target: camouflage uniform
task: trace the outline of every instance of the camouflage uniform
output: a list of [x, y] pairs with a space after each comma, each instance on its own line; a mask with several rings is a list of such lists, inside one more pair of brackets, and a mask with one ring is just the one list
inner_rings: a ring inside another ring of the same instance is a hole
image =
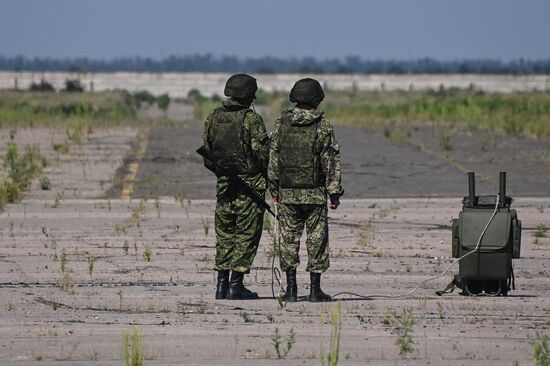
[[[216, 248], [215, 271], [223, 271], [232, 270], [245, 273], [249, 273], [251, 265], [256, 254], [262, 231], [264, 210], [259, 207], [252, 199], [234, 190], [227, 177], [219, 176], [217, 180], [217, 203], [215, 213]], [[248, 159], [252, 161], [257, 168], [257, 172], [252, 174], [239, 174], [243, 181], [263, 195], [266, 188], [265, 174], [267, 166], [269, 145], [264, 123], [260, 115], [247, 108], [249, 107], [229, 98], [221, 103], [224, 110], [239, 113], [245, 108], [247, 109], [242, 125], [242, 142], [244, 150], [248, 153]], [[205, 120], [203, 139], [205, 148], [212, 153], [212, 126], [216, 117], [215, 111]], [[209, 162], [205, 161], [207, 167], [211, 166]]]
[[[327, 195], [341, 196], [344, 192], [341, 185], [340, 148], [335, 138], [332, 126], [323, 116], [323, 112], [317, 109], [308, 110], [296, 108], [284, 111], [282, 117], [277, 120], [271, 136], [268, 176], [273, 185], [270, 189], [271, 195], [279, 197], [280, 247], [280, 264], [283, 271], [296, 268], [299, 264], [299, 243], [305, 223], [307, 235], [306, 243], [308, 255], [308, 264], [306, 270], [315, 273], [324, 273], [329, 267], [327, 209]], [[316, 123], [316, 136], [313, 153], [317, 155], [320, 180], [318, 186], [314, 187], [296, 188], [280, 186], [281, 171], [280, 160], [280, 135], [285, 114], [296, 125]]]

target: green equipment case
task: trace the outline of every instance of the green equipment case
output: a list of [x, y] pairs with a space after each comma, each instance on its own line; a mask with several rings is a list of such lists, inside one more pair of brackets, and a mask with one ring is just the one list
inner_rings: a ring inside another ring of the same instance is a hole
[[[511, 197], [506, 196], [506, 172], [500, 172], [500, 183], [497, 208], [497, 196], [475, 196], [475, 175], [472, 171], [468, 174], [469, 188], [469, 195], [463, 199], [463, 207], [458, 218], [452, 220], [452, 257], [459, 258], [465, 256], [459, 263], [459, 273], [455, 280], [455, 284], [463, 290], [462, 295], [476, 295], [507, 296], [509, 289], [515, 289], [512, 259], [520, 257], [521, 239], [521, 222], [517, 217], [516, 210], [510, 208], [512, 201]], [[486, 226], [487, 228], [478, 246], [478, 242]]]

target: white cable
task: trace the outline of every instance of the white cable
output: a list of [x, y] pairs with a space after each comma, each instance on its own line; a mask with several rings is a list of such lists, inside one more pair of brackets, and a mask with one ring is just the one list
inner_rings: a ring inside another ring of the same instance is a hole
[[374, 294], [365, 296], [350, 292], [341, 292], [331, 297], [335, 298], [335, 297], [346, 294], [362, 298], [395, 298], [406, 297], [412, 294], [416, 291], [423, 285], [428, 282], [439, 278], [445, 275], [449, 271], [451, 267], [465, 258], [470, 255], [476, 252], [479, 248], [484, 235], [488, 228], [490, 224], [496, 215], [498, 211], [499, 203], [499, 196], [497, 193], [495, 208], [491, 216], [480, 235], [475, 248], [471, 251], [458, 258], [451, 263], [444, 271], [436, 276], [432, 277], [420, 282], [418, 285], [408, 292], [403, 294], [393, 295]]
[[[275, 234], [273, 246], [273, 252], [271, 268], [272, 268], [272, 275], [271, 284], [272, 294], [273, 298], [278, 298], [281, 294], [281, 290], [284, 294], [286, 291], [281, 284], [281, 274], [279, 269], [275, 265], [275, 260], [276, 256], [280, 256], [280, 244], [279, 231], [280, 229], [278, 211], [278, 204], [274, 202], [275, 220]], [[277, 282], [280, 288], [276, 296], [275, 294], [274, 285], [275, 287], [275, 281]]]

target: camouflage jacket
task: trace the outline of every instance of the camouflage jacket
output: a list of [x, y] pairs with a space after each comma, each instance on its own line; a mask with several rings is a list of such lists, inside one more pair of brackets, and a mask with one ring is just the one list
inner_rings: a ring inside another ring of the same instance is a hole
[[[247, 113], [243, 122], [243, 139], [242, 143], [248, 145], [248, 151], [250, 151], [258, 167], [261, 167], [261, 172], [253, 175], [239, 175], [249, 186], [261, 192], [266, 189], [266, 174], [269, 152], [269, 140], [266, 132], [265, 125], [261, 116], [253, 111]], [[204, 146], [208, 151], [212, 151], [212, 144], [211, 128], [213, 120], [213, 114], [209, 114], [204, 124], [203, 142]], [[217, 197], [223, 196], [229, 192], [230, 183], [226, 177], [220, 176], [217, 180]], [[229, 98], [221, 103], [223, 107], [230, 109], [238, 110], [239, 107], [248, 108], [248, 106], [243, 105], [232, 99]], [[207, 167], [211, 167], [210, 162], [205, 160], [203, 164]]]
[[340, 152], [340, 147], [335, 138], [332, 126], [323, 116], [323, 112], [316, 109], [308, 110], [294, 108], [287, 111], [292, 113], [293, 122], [310, 121], [321, 118], [317, 126], [317, 145], [316, 150], [320, 157], [320, 166], [324, 184], [319, 187], [311, 188], [278, 188], [279, 176], [279, 133], [281, 122], [281, 117], [276, 121], [274, 130], [271, 135], [268, 172], [268, 177], [270, 181], [270, 193], [274, 196], [279, 196], [280, 202], [290, 204], [326, 204], [327, 198], [327, 194], [341, 196], [344, 192], [341, 183]]

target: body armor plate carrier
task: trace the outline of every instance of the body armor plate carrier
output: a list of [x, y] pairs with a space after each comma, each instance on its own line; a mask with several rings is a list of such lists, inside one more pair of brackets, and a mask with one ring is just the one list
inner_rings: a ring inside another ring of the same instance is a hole
[[244, 143], [243, 134], [243, 124], [246, 114], [251, 110], [244, 108], [233, 111], [229, 111], [222, 107], [215, 110], [213, 116], [211, 129], [212, 147], [212, 154], [222, 165], [235, 171], [239, 174], [254, 174], [259, 171], [254, 163], [250, 149], [248, 145]]
[[308, 124], [297, 124], [292, 122], [292, 118], [290, 113], [283, 115], [279, 136], [279, 146], [280, 150], [279, 159], [279, 183], [281, 188], [312, 188], [322, 186], [319, 152], [317, 150], [317, 129], [319, 120], [315, 120]]

